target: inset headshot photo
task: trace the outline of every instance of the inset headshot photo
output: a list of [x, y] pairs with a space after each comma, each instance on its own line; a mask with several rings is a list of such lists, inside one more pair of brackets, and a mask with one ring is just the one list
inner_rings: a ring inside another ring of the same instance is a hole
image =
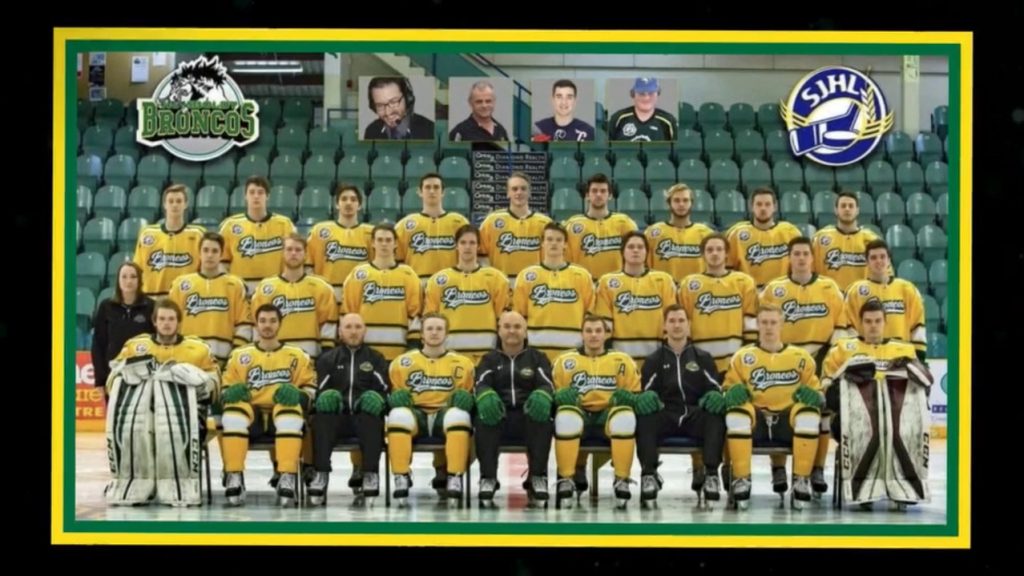
[[568, 141], [589, 142], [595, 140], [595, 100], [594, 81], [590, 79], [562, 79], [552, 79], [534, 80], [531, 84], [532, 100], [531, 141], [536, 142]]
[[[378, 76], [374, 77], [359, 77], [359, 91], [361, 104], [359, 110], [359, 131], [362, 140], [410, 140], [431, 141], [435, 140], [435, 108], [436, 96], [433, 78], [424, 77]], [[417, 109], [417, 99], [421, 103]]]
[[609, 141], [631, 141], [635, 142], [674, 141], [678, 135], [678, 120], [672, 111], [677, 110], [680, 99], [677, 79], [652, 76], [638, 76], [633, 78], [610, 79], [606, 82], [605, 101], [605, 108], [613, 112], [609, 118], [608, 133]]
[[513, 82], [511, 78], [472, 77], [456, 77], [449, 80], [449, 140], [465, 142], [506, 142], [512, 140], [513, 116]]

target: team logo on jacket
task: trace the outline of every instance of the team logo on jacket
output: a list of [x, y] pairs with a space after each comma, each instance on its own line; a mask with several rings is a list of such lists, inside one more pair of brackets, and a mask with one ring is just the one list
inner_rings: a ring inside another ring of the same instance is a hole
[[362, 247], [343, 246], [338, 241], [329, 241], [325, 247], [325, 255], [328, 262], [334, 262], [343, 260], [352, 261], [365, 261], [368, 257], [368, 253], [366, 249]]
[[407, 385], [416, 393], [431, 391], [446, 391], [454, 388], [454, 382], [451, 376], [430, 376], [425, 374], [421, 371], [414, 371], [408, 376]]
[[785, 322], [790, 323], [794, 323], [804, 319], [813, 318], [822, 318], [829, 316], [829, 310], [826, 304], [820, 303], [814, 303], [802, 304], [795, 300], [788, 300], [781, 305]]
[[685, 366], [686, 370], [692, 372], [696, 372], [700, 369], [698, 364], [694, 361], [688, 361]]
[[239, 363], [243, 365], [248, 365], [252, 362], [252, 358], [250, 354], [242, 354], [239, 359]]
[[463, 291], [454, 286], [444, 289], [442, 296], [442, 302], [445, 307], [451, 309], [456, 309], [464, 305], [484, 305], [490, 302], [490, 296], [485, 290], [469, 291]]
[[142, 241], [143, 245], [148, 247], [153, 245], [155, 242], [155, 238], [153, 235], [149, 234], [145, 234], [143, 237]]
[[575, 234], [579, 234], [583, 232], [584, 228], [584, 226], [580, 223], [575, 223], [572, 228], [573, 233]]
[[505, 226], [505, 222], [503, 219], [499, 218], [497, 219], [496, 219], [494, 224], [495, 228], [499, 229], [503, 229]]
[[738, 236], [740, 240], [745, 242], [749, 240], [751, 236], [750, 232], [746, 230], [743, 230], [739, 232]]
[[[420, 254], [432, 251], [442, 251], [453, 250], [455, 247], [455, 241], [453, 236], [429, 236], [423, 232], [418, 232], [410, 237], [410, 248], [413, 253]], [[413, 221], [409, 223], [415, 224]]]
[[371, 372], [373, 371], [373, 367], [372, 363], [368, 362], [364, 362], [360, 364], [359, 369], [364, 372]]
[[758, 265], [770, 260], [782, 259], [788, 255], [788, 245], [784, 244], [764, 246], [760, 244], [756, 243], [747, 248], [746, 253], [747, 257], [747, 261], [754, 265]]
[[576, 360], [570, 358], [563, 361], [563, 368], [568, 371], [569, 371], [573, 370], [576, 366]]
[[696, 302], [696, 308], [698, 312], [705, 314], [711, 314], [715, 312], [741, 308], [742, 303], [741, 295], [736, 294], [728, 296], [716, 296], [709, 292], [706, 292], [699, 295]]
[[786, 292], [784, 287], [782, 286], [776, 286], [773, 291], [773, 295], [778, 298], [784, 297]]
[[417, 225], [415, 221], [411, 219], [407, 221], [406, 220], [405, 227], [407, 230], [413, 230]]
[[362, 281], [362, 280], [366, 280], [368, 276], [368, 272], [364, 269], [360, 269], [356, 270], [355, 275], [356, 279]]
[[828, 246], [832, 243], [831, 237], [830, 237], [826, 235], [821, 236], [821, 237], [819, 241], [822, 246]]
[[578, 294], [576, 290], [572, 289], [551, 288], [545, 284], [534, 286], [529, 299], [537, 306], [543, 306], [553, 303], [566, 303], [570, 304], [578, 302]]
[[750, 353], [748, 353], [744, 355], [743, 359], [743, 363], [746, 365], [753, 365], [756, 361], [756, 359], [754, 355]]
[[539, 250], [541, 242], [540, 238], [536, 237], [517, 237], [511, 232], [505, 232], [499, 235], [496, 243], [500, 253], [530, 252]]
[[528, 282], [532, 282], [536, 280], [537, 279], [537, 275], [535, 272], [531, 271], [526, 273], [524, 279]]
[[273, 293], [274, 289], [274, 288], [272, 284], [264, 284], [261, 289], [261, 290], [264, 295], [269, 295]]
[[615, 301], [615, 305], [620, 313], [627, 314], [637, 311], [650, 310], [660, 310], [662, 306], [662, 302], [660, 296], [656, 295], [636, 295], [628, 291], [619, 293]]
[[403, 367], [410, 367], [412, 364], [412, 359], [407, 356], [403, 356], [400, 361], [400, 365]]
[[190, 290], [192, 286], [190, 282], [186, 280], [182, 280], [179, 286], [179, 290], [186, 292]]
[[292, 314], [306, 312], [313, 312], [316, 310], [314, 298], [304, 298], [290, 299], [283, 295], [278, 295], [272, 300], [272, 304], [280, 310], [282, 317], [286, 317]]
[[404, 301], [406, 297], [404, 286], [381, 286], [374, 282], [368, 282], [363, 287], [363, 302], [367, 304], [372, 304], [384, 301]]
[[144, 343], [140, 343], [135, 346], [135, 352], [138, 354], [144, 353], [148, 350], [148, 346]]
[[318, 233], [319, 238], [326, 240], [326, 239], [330, 237], [330, 231], [326, 228], [321, 228]]
[[695, 279], [689, 281], [688, 285], [688, 289], [691, 291], [698, 291], [701, 287], [700, 281]]
[[866, 266], [866, 259], [863, 253], [842, 252], [839, 248], [834, 248], [827, 251], [825, 255], [825, 260], [827, 268], [831, 270], [835, 270], [845, 266], [854, 267], [861, 267]]
[[444, 286], [447, 282], [448, 280], [446, 275], [444, 274], [439, 274], [436, 278], [436, 284], [440, 286]]
[[584, 254], [588, 256], [593, 256], [603, 252], [618, 251], [621, 245], [622, 238], [616, 236], [608, 237], [599, 237], [594, 234], [588, 234], [582, 237], [581, 244], [581, 248]]
[[868, 286], [866, 285], [861, 285], [858, 289], [858, 294], [861, 296], [867, 296], [870, 294], [870, 290]]
[[534, 373], [533, 369], [529, 368], [522, 368], [519, 373], [522, 378], [527, 379], [531, 378], [535, 374]]
[[278, 237], [263, 239], [257, 239], [250, 235], [240, 239], [238, 245], [238, 252], [242, 257], [251, 258], [264, 254], [267, 254], [279, 251], [283, 248], [283, 239]]
[[827, 66], [811, 72], [797, 83], [786, 102], [781, 102], [780, 113], [788, 129], [790, 146], [795, 156], [805, 156], [818, 163], [828, 166], [843, 166], [855, 163], [866, 157], [878, 146], [886, 132], [892, 128], [894, 117], [879, 86], [869, 77], [857, 70], [842, 66]]
[[242, 233], [243, 229], [241, 225], [239, 224], [234, 224], [231, 229], [234, 235], [238, 235]]
[[611, 277], [608, 282], [608, 287], [612, 289], [618, 289], [621, 285], [621, 283], [618, 278]]

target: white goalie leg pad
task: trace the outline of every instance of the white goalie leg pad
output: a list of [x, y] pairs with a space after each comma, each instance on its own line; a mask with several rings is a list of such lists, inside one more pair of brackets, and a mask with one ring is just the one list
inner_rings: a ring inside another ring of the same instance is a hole
[[840, 440], [843, 499], [853, 504], [867, 503], [882, 500], [886, 495], [884, 472], [884, 455], [886, 448], [882, 430], [885, 424], [882, 402], [877, 381], [873, 380], [863, 384], [856, 384], [844, 377], [838, 382], [840, 394], [840, 417], [841, 435]]
[[387, 430], [389, 433], [394, 431], [401, 432], [407, 432], [411, 434], [415, 434], [417, 427], [415, 415], [410, 408], [404, 407], [397, 407], [390, 410], [387, 420]]
[[813, 411], [805, 410], [795, 415], [794, 420], [794, 434], [800, 436], [815, 436], [819, 435], [821, 418], [819, 414]]
[[108, 505], [128, 505], [148, 502], [155, 494], [155, 472], [153, 443], [152, 384], [150, 379], [128, 385], [120, 374], [113, 377], [107, 413], [106, 430], [107, 450], [112, 480], [106, 487], [105, 496]]
[[907, 380], [888, 381], [884, 404], [886, 415], [885, 424], [885, 482], [889, 498], [896, 501], [909, 503], [930, 502], [930, 492], [928, 483], [930, 452], [930, 411], [927, 388]]
[[470, 414], [464, 410], [454, 407], [446, 409], [443, 418], [443, 427], [445, 434], [452, 431], [460, 431], [471, 432], [472, 428], [472, 423]]
[[610, 438], [625, 439], [634, 438], [635, 434], [637, 420], [634, 412], [631, 408], [615, 409], [610, 413], [607, 424], [608, 432]]
[[154, 378], [153, 392], [154, 427], [157, 498], [159, 502], [176, 506], [201, 505], [200, 486], [200, 467], [201, 449], [199, 437], [199, 414], [197, 393], [201, 387], [180, 384]]
[[573, 439], [581, 437], [584, 426], [584, 422], [582, 414], [579, 408], [570, 406], [563, 406], [558, 408], [554, 422], [555, 437], [559, 439]]
[[738, 411], [731, 411], [726, 413], [725, 420], [726, 428], [728, 434], [738, 436], [746, 436], [748, 437], [752, 435], [752, 422], [750, 416], [746, 412]]

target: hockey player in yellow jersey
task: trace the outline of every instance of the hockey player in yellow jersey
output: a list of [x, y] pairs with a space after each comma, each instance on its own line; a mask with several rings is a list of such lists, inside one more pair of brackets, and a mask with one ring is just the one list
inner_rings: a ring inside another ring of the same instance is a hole
[[732, 356], [743, 344], [756, 341], [756, 324], [757, 294], [754, 281], [750, 276], [742, 272], [727, 270], [725, 266], [729, 243], [721, 234], [716, 233], [702, 239], [701, 250], [704, 257], [706, 271], [683, 278], [679, 288], [679, 302], [685, 308], [691, 324], [691, 338], [696, 347], [711, 354], [720, 373], [724, 374]]
[[800, 346], [815, 358], [816, 363], [820, 366], [829, 347], [841, 339], [848, 337], [849, 325], [843, 295], [835, 281], [812, 271], [812, 241], [802, 236], [789, 241], [790, 265], [789, 274], [769, 282], [759, 294], [759, 303], [772, 305], [781, 308], [784, 318], [782, 337], [784, 343]]
[[232, 349], [251, 342], [253, 337], [250, 304], [246, 299], [244, 283], [238, 277], [221, 271], [220, 264], [224, 241], [217, 232], [206, 232], [203, 236], [201, 245], [200, 272], [179, 277], [173, 283], [168, 298], [180, 307], [184, 314], [181, 329], [183, 334], [203, 339], [211, 348], [219, 363], [224, 366]]
[[316, 389], [315, 371], [311, 358], [299, 348], [281, 343], [277, 337], [282, 319], [280, 311], [273, 304], [265, 304], [254, 310], [257, 342], [234, 350], [228, 362], [223, 379], [223, 455], [226, 495], [229, 505], [242, 505], [245, 499], [244, 466], [250, 440], [273, 434], [276, 454], [276, 470], [280, 475], [277, 485], [277, 494], [282, 507], [296, 503], [298, 463], [302, 447], [305, 415]]
[[395, 478], [394, 497], [403, 505], [412, 484], [410, 473], [413, 439], [419, 437], [444, 438], [447, 464], [447, 486], [441, 493], [453, 499], [461, 498], [463, 489], [463, 475], [468, 467], [470, 436], [472, 426], [474, 367], [469, 358], [445, 349], [448, 322], [441, 314], [431, 313], [423, 316], [423, 349], [406, 352], [391, 362], [390, 369], [391, 393], [387, 401], [391, 408], [387, 422], [388, 455]]
[[761, 305], [757, 317], [759, 336], [758, 344], [743, 347], [732, 358], [723, 386], [726, 408], [727, 443], [732, 465], [731, 499], [744, 509], [750, 501], [752, 441], [792, 441], [794, 475], [791, 499], [793, 507], [799, 509], [812, 497], [810, 479], [819, 436], [820, 412], [824, 402], [813, 358], [802, 348], [784, 344], [781, 339], [783, 319], [782, 311], [776, 307]]
[[342, 184], [337, 187], [335, 198], [338, 220], [319, 222], [311, 229], [308, 238], [307, 271], [321, 277], [332, 285], [338, 303], [342, 301], [342, 287], [351, 270], [357, 265], [372, 260], [372, 225], [359, 222], [360, 211], [363, 201], [362, 193], [356, 185]]
[[622, 249], [624, 267], [622, 271], [606, 274], [598, 280], [593, 313], [612, 320], [611, 347], [630, 356], [640, 369], [645, 358], [658, 349], [663, 336], [663, 309], [677, 302], [677, 292], [675, 282], [668, 273], [647, 269], [647, 244], [643, 234], [637, 230], [625, 234]]
[[787, 273], [789, 265], [788, 242], [792, 239], [801, 235], [799, 229], [789, 222], [775, 220], [777, 201], [775, 192], [769, 188], [756, 188], [750, 199], [750, 210], [753, 216], [753, 220], [740, 222], [731, 227], [726, 233], [730, 248], [728, 263], [729, 268], [749, 274], [755, 280], [758, 290], [770, 281]]
[[141, 229], [137, 240], [133, 260], [143, 271], [141, 291], [155, 299], [167, 295], [174, 279], [182, 275], [196, 272], [199, 268], [200, 253], [200, 241], [205, 230], [199, 226], [188, 224], [184, 217], [189, 207], [185, 185], [175, 184], [165, 189], [162, 198], [164, 213], [164, 222], [147, 226]]
[[701, 240], [715, 232], [707, 224], [691, 222], [693, 191], [685, 184], [676, 184], [665, 191], [665, 196], [671, 215], [669, 221], [655, 223], [647, 227], [644, 233], [648, 246], [648, 268], [668, 273], [673, 279], [678, 280], [692, 274], [702, 272], [704, 268], [701, 251]]
[[896, 339], [911, 343], [917, 351], [918, 360], [925, 361], [927, 345], [926, 322], [922, 296], [916, 286], [908, 281], [891, 275], [891, 256], [888, 245], [882, 240], [875, 240], [868, 243], [865, 252], [868, 265], [868, 278], [850, 284], [846, 296], [846, 311], [853, 331], [859, 335], [862, 329], [857, 313], [867, 300], [876, 299], [881, 301], [886, 312], [885, 337]]
[[568, 234], [566, 258], [569, 262], [585, 268], [595, 279], [605, 274], [622, 270], [621, 244], [623, 235], [627, 232], [637, 230], [637, 225], [630, 217], [622, 213], [611, 213], [608, 206], [611, 186], [609, 179], [603, 174], [597, 173], [588, 180], [586, 197], [587, 209], [585, 214], [573, 216], [563, 223]]
[[529, 345], [543, 351], [551, 361], [562, 353], [582, 345], [579, 328], [586, 313], [593, 305], [595, 299], [592, 275], [582, 267], [568, 263], [565, 258], [567, 235], [565, 229], [553, 221], [545, 227], [543, 234], [543, 261], [540, 265], [528, 267], [521, 271], [516, 281], [513, 293], [513, 308], [527, 319]]
[[270, 182], [262, 176], [252, 176], [246, 180], [244, 190], [246, 206], [245, 212], [228, 217], [221, 223], [220, 234], [224, 237], [226, 246], [222, 260], [227, 271], [239, 277], [245, 282], [250, 297], [256, 285], [265, 278], [279, 274], [282, 269], [284, 238], [297, 232], [294, 223], [286, 216], [270, 213], [267, 205], [270, 189]]
[[606, 342], [610, 335], [604, 318], [588, 314], [582, 324], [583, 347], [561, 354], [553, 363], [554, 400], [557, 407], [555, 419], [555, 446], [558, 477], [556, 488], [556, 507], [561, 507], [562, 501], [571, 500], [576, 487], [573, 481], [581, 439], [594, 437], [611, 439], [611, 456], [615, 477], [613, 489], [620, 508], [630, 499], [630, 474], [635, 448], [636, 415], [633, 408], [641, 390], [639, 371], [630, 357], [622, 352], [606, 350]]
[[471, 225], [465, 225], [454, 234], [459, 258], [457, 266], [439, 271], [428, 280], [424, 297], [424, 313], [439, 313], [447, 318], [449, 327], [446, 348], [467, 356], [476, 366], [484, 354], [495, 348], [497, 335], [497, 320], [501, 313], [509, 304], [511, 297], [507, 277], [500, 271], [489, 266], [482, 266], [478, 261], [479, 231]]
[[547, 215], [532, 211], [529, 205], [530, 193], [530, 185], [528, 176], [519, 172], [514, 172], [507, 178], [507, 191], [509, 199], [509, 209], [492, 211], [483, 221], [480, 228], [481, 241], [480, 246], [481, 262], [496, 268], [506, 274], [512, 286], [520, 271], [527, 267], [541, 263], [541, 247], [544, 226], [553, 221]]
[[835, 206], [836, 224], [823, 227], [814, 234], [812, 246], [814, 257], [814, 272], [832, 278], [844, 293], [850, 284], [867, 277], [865, 250], [867, 243], [879, 238], [872, 230], [858, 226], [857, 220], [859, 213], [859, 201], [856, 194], [844, 191], [839, 193]]
[[[820, 371], [825, 355], [831, 345], [848, 335], [849, 327], [842, 293], [832, 279], [817, 274], [812, 271], [812, 253], [811, 240], [802, 236], [789, 241], [790, 275], [775, 279], [765, 286], [759, 296], [760, 303], [781, 308], [783, 315], [782, 340], [785, 344], [803, 347], [813, 358]], [[823, 478], [817, 472], [824, 466], [828, 451], [830, 434], [825, 422], [820, 431], [818, 451], [815, 458], [815, 472], [812, 476], [812, 486], [816, 488], [815, 494], [822, 492]], [[771, 458], [773, 471], [773, 488], [778, 493], [785, 493], [788, 488], [785, 471], [786, 454], [773, 454]]]
[[395, 225], [398, 236], [396, 259], [400, 262], [410, 266], [418, 275], [423, 285], [430, 276], [443, 269], [455, 266], [457, 259], [455, 247], [454, 233], [469, 222], [465, 216], [454, 212], [446, 212], [443, 207], [443, 180], [439, 174], [430, 173], [421, 177], [417, 195], [422, 199], [422, 208], [419, 213], [407, 215]]
[[828, 409], [822, 418], [831, 421], [830, 431], [842, 446], [843, 486], [839, 487], [845, 499], [870, 507], [870, 503], [886, 495], [902, 505], [928, 500], [928, 455], [930, 439], [930, 408], [928, 397], [933, 378], [926, 366], [916, 359], [916, 352], [911, 343], [884, 337], [887, 318], [880, 300], [869, 300], [860, 309], [861, 336], [842, 340], [830, 349], [825, 360], [822, 382]]
[[201, 505], [199, 448], [205, 441], [207, 408], [216, 397], [220, 384], [220, 372], [210, 348], [200, 339], [180, 335], [182, 311], [176, 304], [162, 298], [156, 305], [153, 316], [156, 333], [137, 336], [127, 341], [111, 365], [111, 374], [106, 383], [111, 401], [106, 430], [108, 453], [113, 478], [104, 493], [109, 505], [147, 504], [151, 501], [178, 506]]
[[422, 297], [420, 283], [416, 273], [407, 265], [397, 264], [395, 259], [396, 233], [392, 225], [386, 223], [375, 226], [372, 233], [375, 257], [372, 262], [361, 264], [352, 270], [343, 287], [342, 313], [359, 313], [367, 327], [365, 342], [380, 352], [390, 361], [407, 349], [407, 334], [412, 320], [418, 320], [422, 310]]
[[297, 233], [285, 237], [283, 271], [278, 275], [264, 279], [257, 287], [252, 299], [252, 307], [257, 308], [268, 303], [277, 307], [283, 313], [278, 337], [281, 342], [301, 349], [315, 361], [322, 351], [334, 346], [337, 332], [338, 308], [331, 285], [318, 276], [305, 274], [304, 265], [306, 258], [306, 239]]

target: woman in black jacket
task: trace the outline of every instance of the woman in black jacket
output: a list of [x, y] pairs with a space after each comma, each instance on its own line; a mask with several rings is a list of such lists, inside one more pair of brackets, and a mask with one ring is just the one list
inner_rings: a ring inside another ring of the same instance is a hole
[[126, 341], [135, 336], [146, 333], [152, 334], [156, 331], [152, 321], [155, 304], [153, 300], [142, 293], [140, 289], [142, 274], [141, 268], [133, 262], [125, 262], [118, 268], [117, 285], [113, 296], [103, 301], [97, 309], [93, 324], [94, 333], [92, 347], [92, 358], [96, 386], [103, 388], [110, 373], [109, 364], [120, 352]]

